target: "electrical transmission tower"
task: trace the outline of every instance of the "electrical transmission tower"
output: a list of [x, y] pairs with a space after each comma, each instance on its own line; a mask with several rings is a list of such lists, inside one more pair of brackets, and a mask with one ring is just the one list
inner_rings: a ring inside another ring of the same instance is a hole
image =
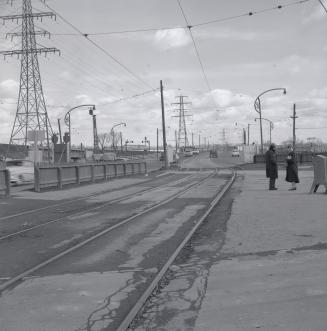
[[174, 110], [177, 110], [179, 114], [172, 117], [178, 117], [179, 119], [179, 127], [177, 141], [177, 149], [179, 149], [182, 147], [190, 146], [189, 145], [187, 134], [186, 122], [185, 117], [192, 116], [190, 115], [185, 115], [186, 110], [183, 105], [190, 104], [192, 103], [188, 102], [184, 102], [184, 98], [187, 98], [187, 96], [180, 95], [175, 98], [179, 98], [179, 102], [172, 104], [180, 106], [179, 107], [179, 108]]
[[43, 54], [60, 52], [57, 48], [38, 47], [36, 41], [36, 35], [50, 35], [46, 30], [35, 31], [34, 19], [41, 19], [47, 17], [55, 18], [55, 14], [51, 12], [43, 12], [33, 13], [32, 9], [31, 0], [22, 0], [22, 14], [18, 15], [0, 16], [3, 21], [21, 21], [21, 32], [9, 33], [6, 36], [17, 37], [21, 37], [21, 49], [8, 51], [4, 51], [0, 52], [4, 57], [16, 55], [21, 57], [21, 63], [20, 82], [18, 100], [16, 114], [9, 143], [9, 146], [13, 144], [27, 145], [29, 131], [43, 131], [45, 134], [46, 143], [50, 154], [50, 141], [52, 134], [52, 129], [47, 112], [43, 93], [38, 58], [38, 54]]

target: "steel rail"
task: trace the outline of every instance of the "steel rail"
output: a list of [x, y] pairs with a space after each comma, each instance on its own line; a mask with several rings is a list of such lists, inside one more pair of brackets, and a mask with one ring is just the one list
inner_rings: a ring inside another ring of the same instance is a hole
[[[52, 208], [63, 206], [72, 203], [85, 199], [92, 197], [93, 197], [106, 193], [111, 192], [109, 191], [105, 190], [103, 191], [86, 195], [85, 196], [74, 199], [60, 203], [55, 204], [43, 207], [33, 209], [14, 214], [6, 216], [0, 217], [0, 222], [3, 221], [11, 219], [17, 217], [23, 216]], [[124, 189], [132, 185], [128, 185], [126, 186], [121, 188], [117, 190]], [[149, 182], [151, 180], [147, 180], [144, 182], [141, 184]], [[139, 192], [143, 192], [139, 190], [136, 194]]]
[[[0, 237], [0, 241], [31, 231], [35, 229], [43, 227], [47, 225], [65, 220], [69, 217], [82, 215], [86, 212], [84, 211], [75, 212], [46, 222], [29, 227], [19, 231], [14, 232], [1, 236]], [[169, 186], [172, 182], [170, 182], [163, 185], [158, 186], [147, 189], [141, 190], [124, 196], [120, 198], [114, 199], [103, 203], [94, 207], [88, 208], [87, 212], [98, 210], [114, 203], [115, 203], [130, 199], [131, 197], [150, 192], [163, 187]], [[178, 180], [173, 183], [177, 184], [186, 180], [193, 176], [189, 175]]]
[[170, 257], [166, 263], [161, 269], [151, 283], [144, 292], [116, 330], [117, 331], [126, 331], [134, 319], [140, 311], [163, 277], [178, 255], [184, 247], [189, 241], [195, 232], [207, 217], [214, 207], [217, 205], [224, 195], [231, 187], [236, 177], [236, 172], [232, 170], [232, 176], [223, 188], [210, 203], [210, 206], [195, 225], [190, 231]]
[[150, 207], [135, 215], [129, 217], [99, 232], [67, 249], [42, 262], [11, 278], [0, 285], [0, 296], [7, 289], [8, 289], [26, 277], [32, 274], [36, 271], [44, 267], [78, 249], [97, 239], [119, 227], [153, 210], [166, 204], [189, 191], [190, 190], [209, 180], [217, 172], [212, 172], [212, 173], [199, 181], [189, 186], [185, 189], [158, 203]]

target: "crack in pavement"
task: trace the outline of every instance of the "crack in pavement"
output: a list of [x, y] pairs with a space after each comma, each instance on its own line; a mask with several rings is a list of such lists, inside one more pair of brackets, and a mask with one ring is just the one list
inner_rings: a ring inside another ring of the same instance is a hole
[[283, 253], [291, 253], [303, 251], [318, 250], [327, 250], [327, 242], [321, 243], [323, 242], [319, 242], [315, 244], [299, 247], [297, 247], [286, 249], [271, 250], [263, 251], [241, 253], [237, 253], [219, 254], [218, 255], [219, 260], [226, 260], [240, 257], [253, 256], [258, 256], [262, 257], [275, 255]]

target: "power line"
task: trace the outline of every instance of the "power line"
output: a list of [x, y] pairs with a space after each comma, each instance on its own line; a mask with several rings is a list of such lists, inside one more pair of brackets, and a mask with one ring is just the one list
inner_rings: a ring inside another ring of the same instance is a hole
[[[61, 15], [50, 7], [50, 6], [45, 3], [44, 4], [45, 6], [51, 10], [62, 20], [81, 35], [82, 36], [83, 36], [92, 44], [98, 49], [100, 50], [110, 58], [116, 63], [119, 65], [134, 77], [145, 85], [153, 89], [153, 87], [151, 86], [122, 63], [107, 51], [87, 36], [89, 35], [84, 33], [71, 23], [67, 20]], [[43, 2], [42, 0], [39, 1]]]
[[218, 107], [212, 95], [212, 89], [211, 87], [205, 71], [203, 63], [201, 59], [200, 54], [193, 35], [191, 30], [192, 26], [189, 23], [186, 16], [184, 11], [180, 2], [180, 0], [177, 0], [178, 4], [180, 8], [185, 21], [187, 25], [188, 30], [190, 34], [193, 44], [197, 58], [200, 64], [204, 79], [209, 91], [211, 97], [213, 102], [214, 107]]
[[233, 20], [244, 17], [262, 14], [267, 12], [277, 10], [288, 7], [293, 6], [294, 6], [305, 3], [312, 0], [300, 0], [298, 1], [292, 2], [287, 4], [281, 5], [256, 11], [250, 11], [242, 14], [236, 15], [231, 16], [223, 18], [220, 18], [213, 20], [196, 24], [193, 24], [192, 27], [196, 27], [206, 25], [223, 22], [226, 21]]
[[[193, 28], [201, 26], [233, 20], [244, 17], [249, 16], [259, 15], [270, 11], [279, 10], [287, 7], [299, 5], [308, 2], [312, 0], [297, 0], [299, 1], [292, 2], [282, 5], [280, 5], [260, 10], [251, 11], [241, 14], [229, 16], [195, 24], [191, 26]], [[84, 33], [74, 27], [69, 23], [78, 33], [52, 33], [52, 35], [65, 36], [80, 36], [84, 37], [93, 36], [107, 35], [120, 34], [124, 34], [144, 32], [148, 32], [164, 30], [184, 29], [190, 26], [165, 27], [152, 28], [136, 29], [116, 31], [92, 32]], [[318, 0], [324, 8], [327, 13], [327, 9], [324, 5], [321, 0]], [[57, 13], [56, 13], [59, 18], [64, 19]], [[49, 9], [54, 10], [45, 4]], [[38, 0], [43, 3], [44, 0]]]
[[321, 0], [318, 0], [321, 5], [324, 9], [327, 14], [327, 8], [326, 7]]

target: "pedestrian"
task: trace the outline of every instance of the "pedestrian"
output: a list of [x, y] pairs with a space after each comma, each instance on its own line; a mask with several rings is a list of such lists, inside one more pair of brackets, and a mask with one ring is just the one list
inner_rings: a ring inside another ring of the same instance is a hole
[[276, 149], [276, 145], [272, 143], [269, 148], [265, 155], [266, 167], [266, 175], [268, 179], [269, 177], [269, 190], [278, 190], [275, 186], [275, 182], [278, 177], [278, 169], [277, 162]]
[[288, 155], [286, 159], [287, 164], [286, 173], [286, 181], [291, 183], [291, 188], [289, 189], [290, 191], [295, 190], [296, 190], [296, 184], [299, 183], [298, 171], [296, 155], [292, 147], [293, 146], [288, 146]]

